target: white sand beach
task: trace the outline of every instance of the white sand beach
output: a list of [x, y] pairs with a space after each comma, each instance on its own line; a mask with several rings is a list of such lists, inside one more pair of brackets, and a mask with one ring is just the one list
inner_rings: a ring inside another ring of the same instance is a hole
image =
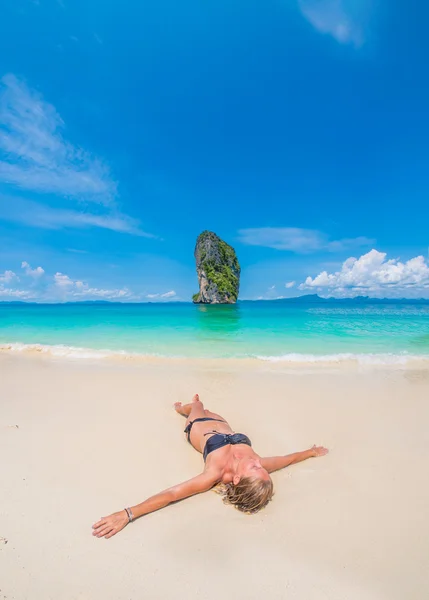
[[[18, 356], [5, 352], [0, 355], [0, 537], [0, 593], [0, 598], [10, 600], [128, 600], [217, 599], [224, 594], [236, 600], [282, 599], [317, 600], [424, 600], [429, 591], [429, 483], [427, 478], [429, 451], [429, 370], [418, 369], [295, 367], [252, 361], [78, 361], [50, 357]], [[329, 456], [310, 460], [273, 475], [276, 493], [270, 505], [258, 515], [246, 516], [226, 505], [211, 491], [137, 520], [110, 540], [92, 538], [90, 525], [101, 517], [199, 473], [204, 461], [186, 442], [182, 433], [184, 420], [172, 410], [173, 401], [187, 401], [196, 391], [208, 407], [225, 416], [235, 430], [248, 434], [260, 455], [284, 454], [320, 443], [330, 448]]]

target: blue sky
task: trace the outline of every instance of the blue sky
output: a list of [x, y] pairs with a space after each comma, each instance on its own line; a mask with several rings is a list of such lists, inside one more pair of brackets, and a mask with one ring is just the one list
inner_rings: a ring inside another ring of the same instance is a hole
[[213, 230], [236, 248], [242, 267], [241, 298], [270, 298], [316, 292], [328, 297], [357, 295], [429, 297], [428, 237], [429, 85], [426, 74], [429, 43], [426, 32], [429, 9], [422, 2], [414, 11], [399, 1], [341, 0], [181, 1], [16, 0], [3, 5], [0, 34], [0, 300], [188, 300], [197, 288], [193, 254], [196, 236], [204, 229]]

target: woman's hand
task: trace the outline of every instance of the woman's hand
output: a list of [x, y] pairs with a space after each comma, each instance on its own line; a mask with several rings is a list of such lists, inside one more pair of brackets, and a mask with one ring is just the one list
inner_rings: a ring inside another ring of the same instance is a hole
[[313, 453], [313, 457], [320, 457], [326, 455], [329, 451], [328, 449], [322, 446], [319, 446], [313, 445], [311, 449], [312, 453]]
[[122, 509], [122, 511], [114, 513], [108, 517], [104, 517], [99, 521], [92, 526], [93, 530], [93, 535], [99, 538], [104, 537], [108, 539], [120, 531], [129, 523], [129, 519], [126, 511]]

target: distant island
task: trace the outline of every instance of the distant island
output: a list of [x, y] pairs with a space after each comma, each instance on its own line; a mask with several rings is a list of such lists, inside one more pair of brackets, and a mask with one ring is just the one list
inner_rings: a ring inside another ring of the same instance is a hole
[[199, 292], [195, 294], [192, 299], [195, 304], [235, 304], [238, 298], [241, 269], [234, 249], [213, 232], [205, 231], [198, 236], [194, 253], [199, 285]]
[[[288, 298], [251, 300], [240, 300], [239, 303], [250, 303], [259, 302], [269, 304], [290, 304], [337, 305], [371, 305], [378, 304], [425, 305], [429, 305], [429, 299], [421, 298], [414, 299], [400, 298], [374, 298], [363, 296], [359, 296], [352, 298], [341, 298], [329, 297], [325, 298], [315, 295], [305, 295]], [[153, 304], [159, 304], [159, 302], [125, 302], [98, 300], [87, 301], [65, 302], [60, 303], [50, 302], [8, 301], [0, 301], [0, 305], [20, 305], [24, 306], [31, 305], [81, 305], [99, 305], [103, 306], [110, 305], [124, 305]], [[168, 304], [175, 303], [185, 304], [188, 302], [182, 301], [173, 301]], [[192, 303], [198, 303], [194, 299]], [[197, 293], [194, 298], [198, 295]]]
[[283, 298], [267, 300], [259, 300], [262, 302], [288, 303], [299, 304], [351, 304], [408, 304], [412, 305], [417, 304], [429, 304], [429, 299], [420, 298], [418, 299], [396, 298], [373, 298], [365, 296], [358, 296], [351, 298], [320, 297], [316, 294], [309, 295], [306, 295], [288, 298]]

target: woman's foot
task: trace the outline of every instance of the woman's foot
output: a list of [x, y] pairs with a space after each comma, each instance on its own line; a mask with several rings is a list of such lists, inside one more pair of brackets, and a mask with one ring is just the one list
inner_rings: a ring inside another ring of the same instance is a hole
[[199, 402], [199, 395], [195, 394], [192, 399], [192, 402], [184, 405], [180, 402], [176, 402], [174, 405], [175, 411], [184, 416], [189, 416], [190, 413], [192, 409], [192, 405], [197, 402]]
[[190, 410], [187, 408], [191, 406], [188, 404], [183, 406], [181, 402], [177, 402], [175, 403], [174, 404], [174, 408], [178, 414], [180, 414], [184, 416], [188, 416], [190, 411]]

